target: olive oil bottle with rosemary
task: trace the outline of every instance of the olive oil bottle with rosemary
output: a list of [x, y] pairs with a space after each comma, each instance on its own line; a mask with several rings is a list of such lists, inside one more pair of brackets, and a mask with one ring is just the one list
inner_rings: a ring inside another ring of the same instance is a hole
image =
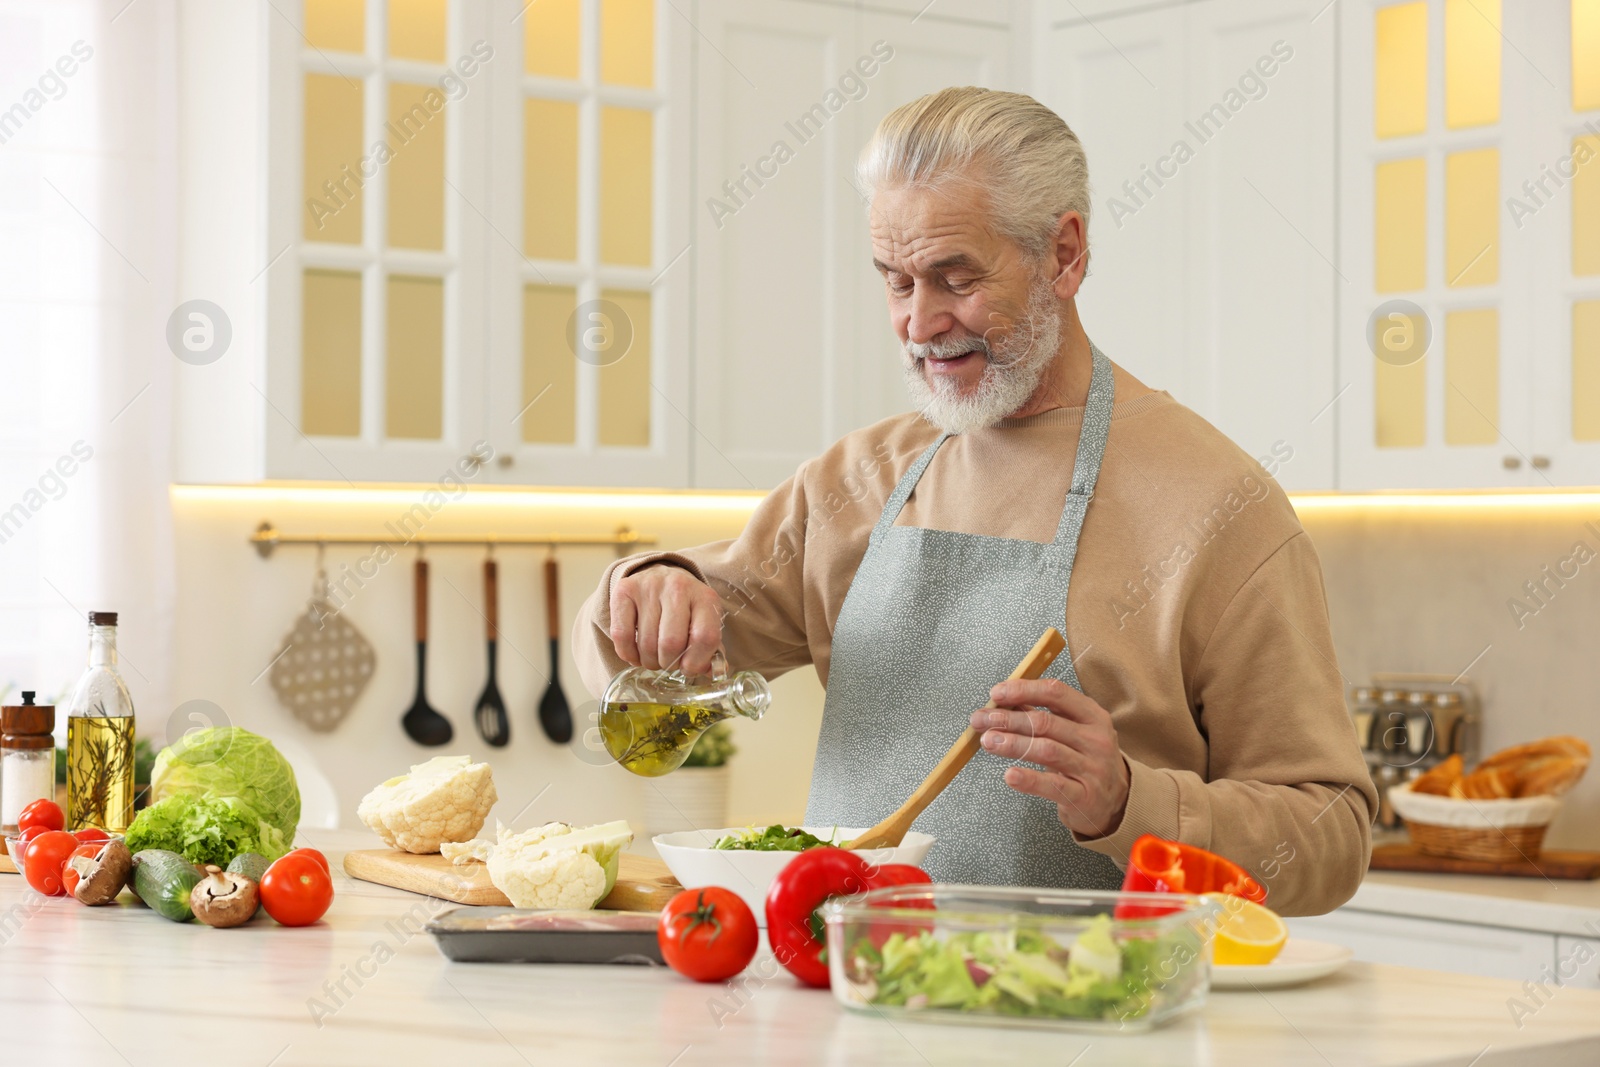
[[89, 616], [89, 665], [74, 689], [67, 711], [67, 830], [97, 827], [112, 835], [124, 834], [133, 817], [135, 793], [134, 729], [135, 723], [133, 701], [117, 669], [117, 613], [92, 611]]
[[717, 672], [712, 678], [688, 678], [676, 670], [626, 669], [611, 680], [602, 701], [597, 729], [608, 753], [626, 769], [641, 776], [658, 777], [669, 773], [684, 764], [699, 737], [714, 724], [737, 715], [758, 721], [770, 705], [771, 693], [766, 680], [757, 672], [745, 671], [728, 676], [720, 653], [716, 660]]

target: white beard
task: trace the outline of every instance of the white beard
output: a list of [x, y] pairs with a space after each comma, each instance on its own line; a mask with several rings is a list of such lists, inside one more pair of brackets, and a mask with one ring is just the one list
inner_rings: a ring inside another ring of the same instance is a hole
[[[923, 343], [906, 342], [903, 347], [905, 382], [913, 404], [932, 425], [947, 433], [962, 433], [994, 425], [1023, 406], [1034, 395], [1045, 372], [1057, 354], [1061, 329], [1061, 312], [1049, 280], [1041, 279], [1031, 287], [1023, 321], [1014, 324], [1003, 339], [993, 345], [979, 336]], [[931, 386], [923, 369], [929, 356], [954, 356], [968, 352], [981, 352], [988, 363], [977, 385], [963, 394], [960, 384], [939, 377]]]

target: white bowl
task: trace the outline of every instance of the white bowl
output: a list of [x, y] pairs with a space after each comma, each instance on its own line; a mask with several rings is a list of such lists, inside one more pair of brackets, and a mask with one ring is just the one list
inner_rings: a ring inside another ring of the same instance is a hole
[[[759, 926], [765, 928], [765, 901], [770, 885], [780, 871], [800, 853], [739, 850], [716, 850], [711, 846], [722, 837], [743, 831], [746, 826], [709, 830], [693, 830], [657, 835], [652, 840], [662, 860], [685, 888], [720, 886], [736, 893], [749, 905]], [[933, 836], [910, 830], [899, 847], [867, 850], [857, 853], [869, 864], [899, 863], [920, 866], [935, 842]], [[825, 840], [846, 842], [865, 832], [866, 828], [804, 826], [803, 830]]]

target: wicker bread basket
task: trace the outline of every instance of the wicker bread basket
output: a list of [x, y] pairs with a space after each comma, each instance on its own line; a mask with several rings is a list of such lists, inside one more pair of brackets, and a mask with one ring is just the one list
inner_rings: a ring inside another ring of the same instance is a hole
[[1472, 800], [1412, 792], [1409, 783], [1389, 789], [1388, 795], [1397, 813], [1403, 818], [1413, 843], [1424, 853], [1453, 858], [1493, 862], [1532, 861], [1539, 856], [1546, 830], [1561, 808], [1562, 797], [1545, 795], [1522, 798]]

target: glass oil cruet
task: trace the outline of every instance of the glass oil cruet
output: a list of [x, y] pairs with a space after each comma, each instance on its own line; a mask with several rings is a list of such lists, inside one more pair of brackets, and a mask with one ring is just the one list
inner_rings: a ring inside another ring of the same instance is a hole
[[651, 670], [638, 667], [626, 668], [611, 680], [602, 699], [598, 727], [607, 752], [626, 769], [641, 776], [658, 777], [669, 773], [683, 764], [701, 735], [716, 723], [737, 715], [759, 721], [771, 703], [771, 692], [765, 677], [750, 670], [728, 675], [725, 659], [720, 651], [714, 655], [712, 676], [687, 677], [678, 669]]
[[117, 669], [117, 613], [92, 611], [89, 616], [89, 665], [70, 697], [67, 715], [67, 743], [68, 831], [95, 826], [113, 835], [123, 835], [133, 817], [135, 795], [134, 772], [135, 719], [132, 698]]

